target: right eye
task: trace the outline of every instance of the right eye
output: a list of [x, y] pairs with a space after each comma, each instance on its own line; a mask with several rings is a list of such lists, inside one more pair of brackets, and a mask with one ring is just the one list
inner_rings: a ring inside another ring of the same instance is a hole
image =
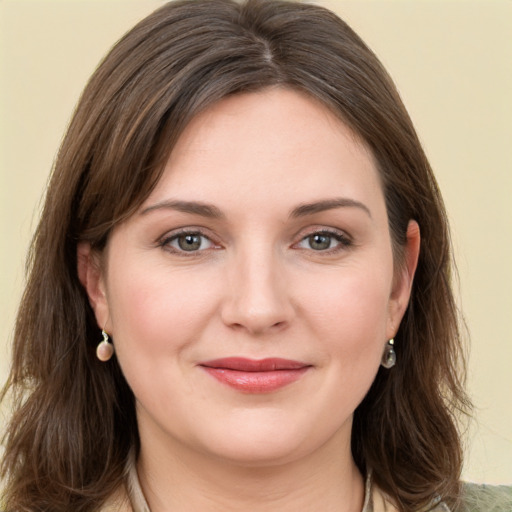
[[207, 237], [199, 232], [183, 232], [171, 236], [162, 241], [162, 246], [170, 248], [175, 252], [186, 252], [191, 253], [206, 250], [214, 247], [214, 243]]

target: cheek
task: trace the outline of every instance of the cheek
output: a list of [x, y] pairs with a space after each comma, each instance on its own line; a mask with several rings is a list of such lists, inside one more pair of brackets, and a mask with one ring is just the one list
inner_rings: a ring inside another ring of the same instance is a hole
[[[391, 264], [377, 263], [373, 266], [343, 268], [330, 276], [326, 276], [322, 279], [316, 276], [314, 286], [305, 288], [316, 289], [316, 293], [303, 303], [304, 313], [312, 330], [316, 332], [325, 349], [327, 356], [347, 366], [349, 372], [353, 368], [355, 372], [359, 366], [368, 363], [374, 366], [379, 360], [385, 343], [392, 275]], [[348, 368], [347, 361], [352, 364]]]
[[180, 396], [196, 396], [190, 376], [190, 355], [206, 324], [215, 310], [216, 298], [215, 290], [205, 286], [202, 277], [192, 279], [190, 274], [173, 272], [167, 267], [130, 265], [126, 260], [123, 266], [111, 272], [109, 282], [112, 325], [116, 355], [122, 371], [140, 406], [149, 411], [166, 411], [170, 408], [178, 409], [182, 404]]
[[109, 306], [114, 339], [116, 344], [116, 350], [121, 361], [131, 365], [154, 367], [155, 361], [163, 361], [163, 357], [181, 352], [197, 339], [199, 333], [215, 310], [217, 295], [214, 289], [203, 284], [208, 281], [196, 274], [193, 276], [186, 272], [174, 272], [166, 266], [135, 265], [126, 260], [109, 274]]

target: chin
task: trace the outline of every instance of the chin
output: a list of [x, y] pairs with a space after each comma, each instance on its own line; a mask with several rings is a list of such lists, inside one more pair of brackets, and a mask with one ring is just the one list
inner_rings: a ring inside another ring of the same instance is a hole
[[299, 459], [305, 455], [309, 451], [304, 445], [304, 443], [293, 443], [291, 439], [287, 439], [282, 441], [273, 439], [271, 443], [267, 436], [259, 442], [254, 440], [231, 439], [224, 445], [217, 444], [206, 448], [214, 457], [236, 466], [251, 468], [260, 468], [284, 465]]
[[299, 418], [275, 418], [264, 421], [262, 417], [248, 419], [242, 424], [235, 422], [225, 422], [217, 429], [209, 428], [207, 439], [202, 448], [215, 457], [219, 458], [236, 465], [248, 467], [267, 467], [283, 465], [307, 457], [331, 441], [337, 443], [346, 437], [342, 434], [345, 429], [337, 429], [327, 423], [304, 424]]

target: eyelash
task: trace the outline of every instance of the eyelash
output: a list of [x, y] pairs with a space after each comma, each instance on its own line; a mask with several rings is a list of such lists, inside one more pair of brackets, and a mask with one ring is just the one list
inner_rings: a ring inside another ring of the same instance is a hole
[[[199, 229], [185, 229], [164, 237], [158, 243], [159, 246], [175, 254], [186, 257], [196, 257], [202, 255], [205, 251], [221, 247], [207, 235]], [[312, 231], [304, 236], [296, 243], [291, 246], [300, 250], [310, 251], [314, 253], [329, 254], [334, 254], [345, 249], [350, 248], [353, 244], [352, 240], [344, 233], [334, 230], [323, 229]], [[178, 241], [180, 237], [186, 237], [188, 236], [192, 237], [196, 236], [208, 241], [212, 246], [201, 249], [202, 241], [198, 249], [189, 251], [171, 246], [172, 242]], [[299, 245], [316, 236], [324, 236], [335, 240], [336, 244], [335, 247], [329, 247], [325, 249], [316, 250], [312, 248], [299, 247]]]

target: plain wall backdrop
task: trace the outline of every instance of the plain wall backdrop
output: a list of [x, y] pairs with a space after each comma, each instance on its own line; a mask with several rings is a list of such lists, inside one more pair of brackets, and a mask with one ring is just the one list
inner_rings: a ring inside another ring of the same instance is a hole
[[[321, 0], [313, 3], [328, 6], [344, 18], [379, 56], [395, 80], [412, 117], [443, 192], [451, 222], [460, 278], [460, 299], [471, 337], [469, 389], [476, 405], [474, 421], [466, 439], [467, 457], [463, 478], [492, 483], [512, 483], [512, 337], [509, 325], [512, 314], [512, 45], [512, 2], [508, 0]], [[164, 2], [153, 0], [0, 0], [0, 316], [0, 380], [7, 378], [9, 348], [17, 306], [24, 282], [24, 259], [32, 231], [36, 226], [42, 195], [58, 146], [81, 90], [102, 56], [127, 29]]]

